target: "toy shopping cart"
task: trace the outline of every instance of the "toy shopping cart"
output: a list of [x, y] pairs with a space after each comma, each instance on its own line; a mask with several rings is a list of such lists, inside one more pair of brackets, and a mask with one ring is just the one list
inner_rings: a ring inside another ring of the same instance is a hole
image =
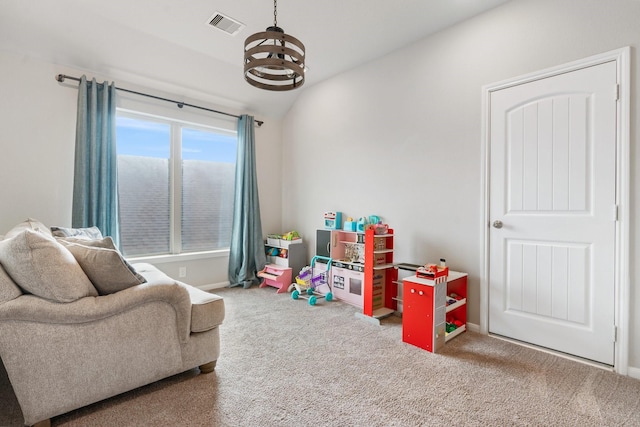
[[[310, 266], [306, 266], [301, 270], [299, 275], [295, 277], [296, 282], [291, 285], [292, 297], [295, 300], [303, 298], [308, 300], [309, 305], [315, 305], [319, 299], [323, 298], [327, 301], [331, 301], [333, 296], [329, 282], [329, 270], [331, 266], [332, 259], [327, 257], [317, 256], [313, 256]], [[328, 292], [324, 294], [318, 291], [317, 288], [324, 285], [330, 288]], [[326, 261], [326, 268], [320, 268], [315, 265], [317, 260]]]

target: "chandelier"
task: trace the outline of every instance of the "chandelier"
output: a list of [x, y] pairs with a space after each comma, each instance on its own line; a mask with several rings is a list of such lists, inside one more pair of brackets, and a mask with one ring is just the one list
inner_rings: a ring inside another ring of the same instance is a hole
[[274, 25], [267, 28], [266, 31], [257, 33], [250, 36], [245, 40], [244, 53], [244, 72], [245, 80], [250, 84], [258, 88], [275, 91], [285, 91], [294, 89], [303, 85], [305, 77], [305, 48], [302, 42], [292, 36], [285, 34], [284, 30], [277, 25], [277, 0], [274, 0]]

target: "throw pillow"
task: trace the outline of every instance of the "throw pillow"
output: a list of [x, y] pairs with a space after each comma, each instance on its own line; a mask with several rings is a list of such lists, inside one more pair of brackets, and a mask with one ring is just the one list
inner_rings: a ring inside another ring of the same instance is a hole
[[22, 292], [18, 286], [14, 282], [1, 265], [0, 266], [0, 304], [14, 299], [22, 295]]
[[138, 274], [134, 267], [129, 263], [119, 251], [110, 235], [101, 239], [95, 240], [87, 240], [82, 238], [68, 237], [63, 238], [57, 237], [56, 239], [60, 242], [65, 245], [68, 243], [75, 243], [86, 246], [95, 247], [105, 248], [113, 250], [117, 252], [120, 256], [123, 262], [136, 277], [144, 283], [146, 280], [142, 275]]
[[116, 249], [112, 239], [110, 236], [105, 237], [97, 239], [90, 240], [83, 237], [61, 237], [55, 236], [56, 240], [65, 246], [71, 243], [75, 243], [87, 246], [95, 247], [99, 247], [112, 249]]
[[37, 296], [58, 302], [72, 302], [83, 297], [99, 295], [96, 290], [72, 254], [52, 237], [29, 229], [25, 230], [13, 238], [0, 241], [0, 262], [14, 282], [22, 289]]
[[35, 219], [27, 218], [26, 220], [15, 226], [4, 236], [5, 240], [16, 236], [26, 229], [43, 233], [51, 236], [52, 234], [48, 227], [41, 222]]
[[133, 267], [127, 262], [113, 245], [112, 238], [108, 237], [104, 239], [90, 242], [74, 242], [67, 240], [61, 240], [62, 243], [73, 255], [100, 294], [103, 295], [114, 293], [145, 282], [147, 280], [137, 273]]
[[84, 239], [88, 240], [101, 239], [103, 238], [101, 231], [95, 226], [83, 228], [69, 228], [53, 226], [51, 228], [52, 235], [56, 237], [71, 237]]

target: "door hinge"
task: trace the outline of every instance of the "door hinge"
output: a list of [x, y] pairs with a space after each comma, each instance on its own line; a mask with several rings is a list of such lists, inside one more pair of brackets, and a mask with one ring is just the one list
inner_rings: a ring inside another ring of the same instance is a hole
[[618, 221], [619, 219], [619, 212], [618, 205], [614, 205], [613, 208], [613, 221]]
[[613, 330], [613, 341], [614, 343], [617, 342], [617, 330], [618, 330], [617, 326], [614, 325]]
[[618, 84], [615, 85], [615, 90], [614, 95], [615, 99], [613, 100], [618, 101], [620, 97], [620, 85]]

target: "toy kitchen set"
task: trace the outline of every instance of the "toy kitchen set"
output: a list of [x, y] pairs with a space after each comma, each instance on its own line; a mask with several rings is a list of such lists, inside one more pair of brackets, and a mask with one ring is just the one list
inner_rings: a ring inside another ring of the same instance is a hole
[[325, 230], [317, 230], [316, 241], [316, 254], [331, 258], [331, 287], [335, 298], [362, 309], [362, 317], [378, 320], [394, 313], [402, 315], [403, 341], [431, 352], [437, 352], [447, 341], [466, 331], [467, 274], [450, 270], [442, 259], [439, 265], [431, 264], [421, 265], [401, 263], [394, 263], [394, 230], [383, 224], [378, 216], [363, 217], [355, 221], [351, 217], [342, 222], [342, 212], [326, 212], [324, 217]]
[[331, 258], [330, 274], [332, 290], [334, 297], [361, 309], [363, 317], [377, 319], [385, 317], [395, 312], [397, 303], [394, 299], [397, 293], [396, 276], [393, 261], [393, 231], [375, 215], [355, 219], [348, 217], [343, 220], [342, 212], [326, 212], [324, 216], [324, 229], [317, 230], [316, 239], [316, 255]]
[[342, 222], [342, 212], [326, 212], [324, 216], [324, 230], [316, 230], [316, 255], [331, 258], [330, 275], [333, 296], [362, 310], [361, 317], [378, 320], [395, 313], [402, 315], [402, 341], [431, 352], [436, 352], [449, 340], [467, 330], [467, 274], [449, 270], [443, 258], [439, 264], [422, 265], [403, 263], [394, 263], [394, 230], [382, 222], [377, 215], [355, 219], [347, 218]]

